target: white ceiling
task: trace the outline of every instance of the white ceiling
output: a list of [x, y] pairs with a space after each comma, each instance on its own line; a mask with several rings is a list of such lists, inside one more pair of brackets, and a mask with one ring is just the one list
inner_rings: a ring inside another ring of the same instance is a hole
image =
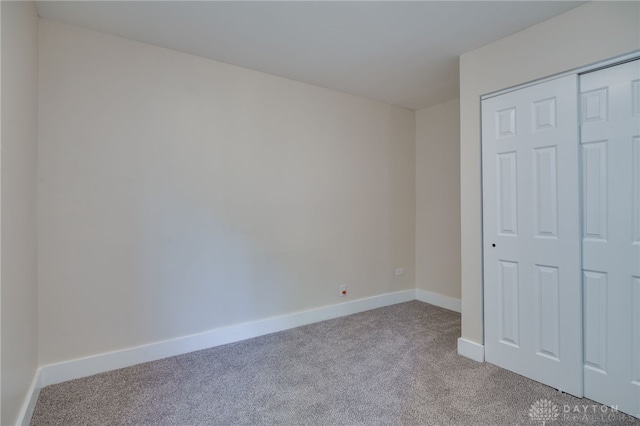
[[542, 1], [454, 2], [436, 1], [347, 2], [195, 1], [38, 1], [37, 6], [41, 17], [71, 24], [197, 55], [267, 73], [414, 109], [424, 108], [459, 96], [458, 73], [458, 56], [578, 6], [584, 2], [568, 1]]

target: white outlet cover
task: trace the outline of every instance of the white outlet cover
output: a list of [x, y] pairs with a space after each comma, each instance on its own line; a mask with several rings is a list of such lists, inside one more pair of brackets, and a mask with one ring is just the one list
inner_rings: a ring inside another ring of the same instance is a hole
[[404, 275], [404, 268], [398, 268], [395, 270], [395, 274], [396, 276], [400, 276]]

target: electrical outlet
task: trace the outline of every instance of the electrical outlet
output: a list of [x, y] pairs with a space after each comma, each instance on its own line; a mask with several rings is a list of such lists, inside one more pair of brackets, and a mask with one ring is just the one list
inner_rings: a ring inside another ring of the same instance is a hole
[[404, 268], [400, 267], [402, 268], [398, 268], [395, 270], [395, 274], [396, 276], [400, 276], [404, 275]]
[[346, 284], [345, 286], [344, 284], [339, 286], [340, 297], [345, 297], [347, 294]]

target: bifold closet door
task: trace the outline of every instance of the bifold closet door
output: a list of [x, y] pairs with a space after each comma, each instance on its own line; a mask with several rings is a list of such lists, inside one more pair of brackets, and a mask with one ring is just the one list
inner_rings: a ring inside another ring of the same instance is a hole
[[576, 74], [545, 82], [484, 100], [482, 106], [483, 228], [485, 332], [485, 356], [487, 361], [571, 394], [583, 396], [581, 259], [580, 254], [580, 218], [578, 126], [578, 84]]
[[616, 406], [622, 411], [640, 417], [640, 59], [632, 62], [582, 75], [580, 79], [582, 180], [583, 196], [583, 248], [585, 396], [605, 404]]

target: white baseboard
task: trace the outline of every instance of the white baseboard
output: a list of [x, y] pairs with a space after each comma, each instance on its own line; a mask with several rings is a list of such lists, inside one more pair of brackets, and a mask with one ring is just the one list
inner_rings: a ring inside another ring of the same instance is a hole
[[30, 423], [40, 391], [42, 387], [41, 380], [41, 368], [38, 368], [35, 373], [31, 384], [29, 388], [24, 402], [19, 413], [17, 420], [16, 425], [21, 426], [28, 426]]
[[419, 289], [416, 289], [416, 299], [423, 302], [427, 303], [450, 310], [461, 313], [461, 300], [431, 292]]
[[326, 320], [332, 319], [394, 304], [416, 300], [415, 290], [405, 290], [371, 297], [319, 308], [216, 329], [202, 333], [177, 338], [125, 349], [57, 363], [41, 366], [39, 374], [41, 387], [147, 362], [239, 341]]
[[484, 345], [479, 344], [461, 337], [458, 339], [458, 343], [457, 347], [459, 355], [466, 357], [478, 362], [484, 362]]

